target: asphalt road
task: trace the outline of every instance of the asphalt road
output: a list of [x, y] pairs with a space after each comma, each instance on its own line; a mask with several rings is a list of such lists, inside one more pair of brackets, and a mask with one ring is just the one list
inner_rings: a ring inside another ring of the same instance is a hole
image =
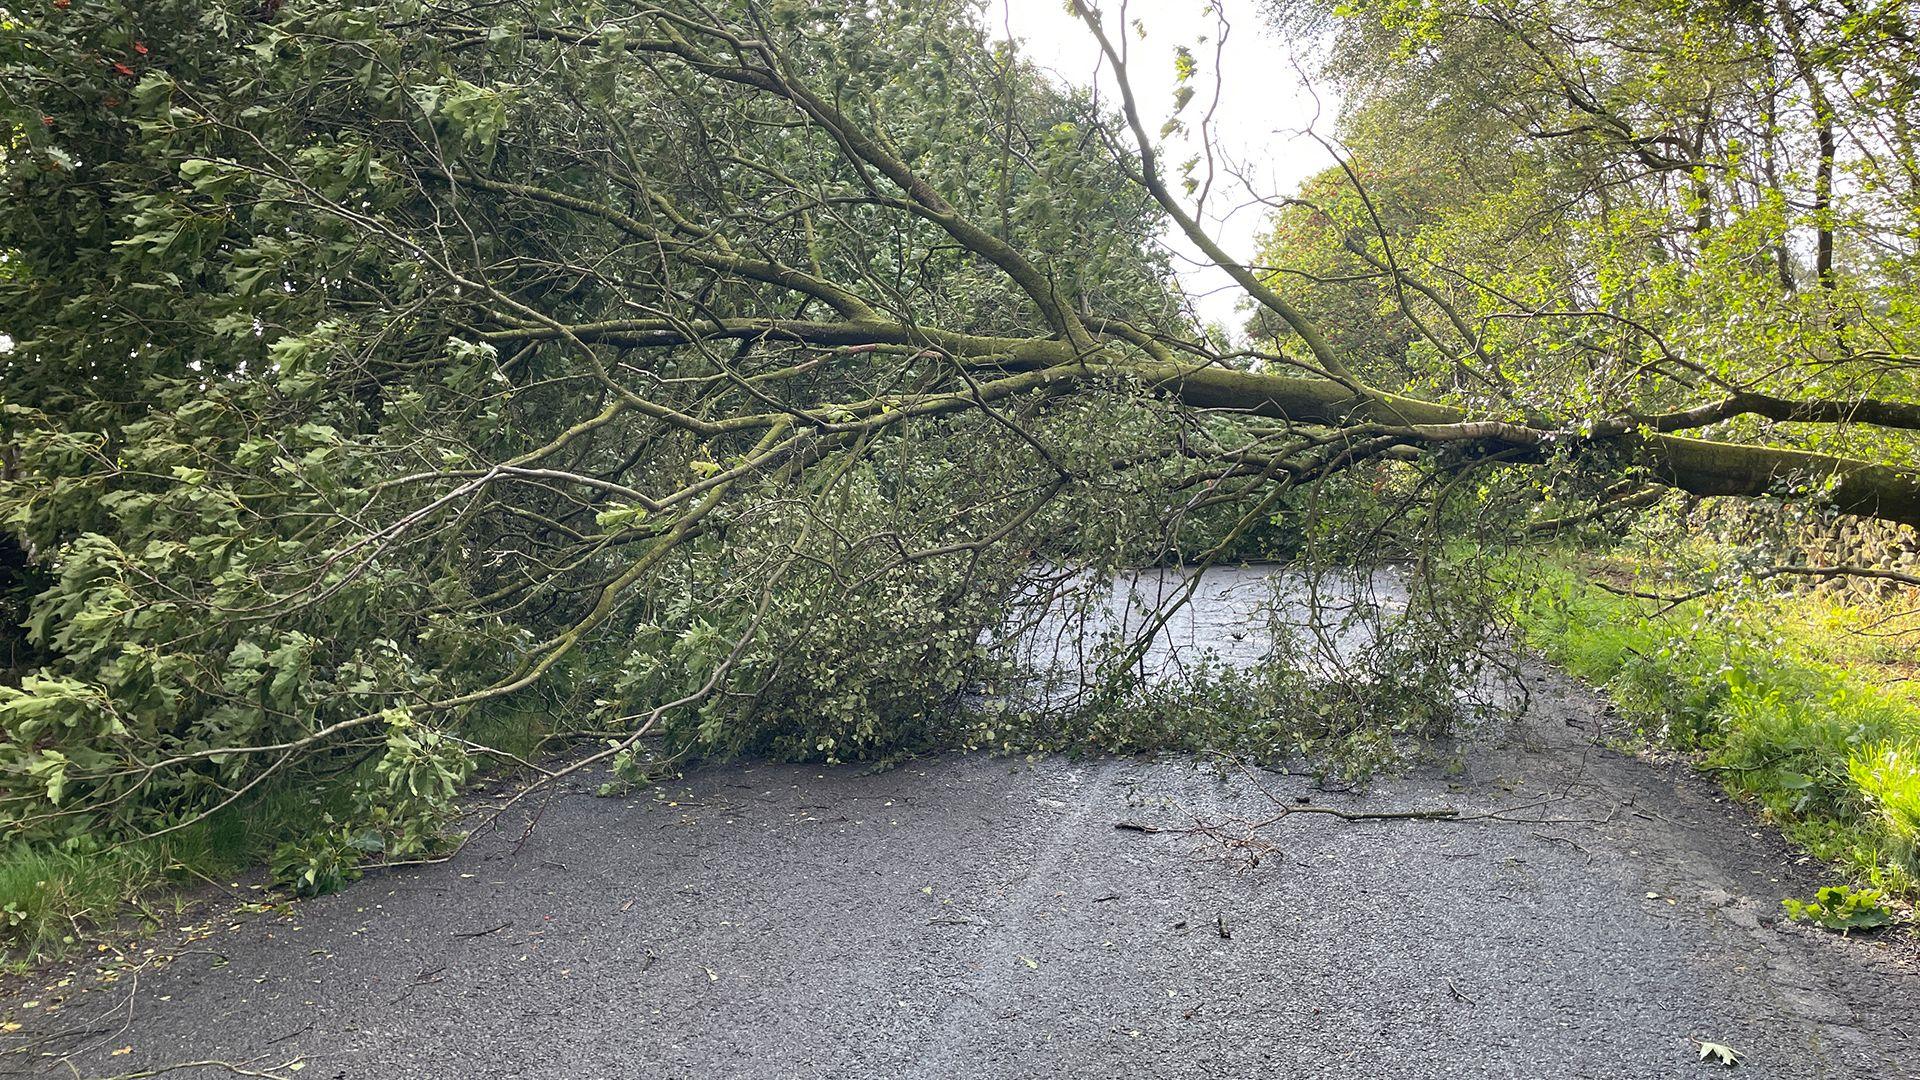
[[[222, 1062], [157, 1075], [373, 1078], [1254, 1078], [1677, 1078], [1725, 1072], [1700, 1060], [1700, 1040], [1732, 1047], [1752, 1077], [1920, 1078], [1920, 954], [1913, 939], [1847, 939], [1780, 920], [1782, 896], [1811, 894], [1826, 877], [1689, 768], [1605, 750], [1602, 703], [1565, 678], [1536, 672], [1524, 721], [1471, 742], [1456, 764], [1346, 794], [1322, 792], [1300, 777], [1228, 775], [1189, 760], [929, 758], [886, 772], [755, 763], [702, 768], [671, 788], [622, 799], [595, 798], [596, 776], [507, 812], [447, 864], [381, 871], [339, 894], [283, 908], [236, 910], [263, 895], [244, 886], [208, 900], [173, 930], [24, 984], [0, 1013], [0, 1075], [145, 1076], [188, 1061]], [[1291, 607], [1312, 592], [1293, 576], [1258, 569], [1210, 572], [1149, 653], [1150, 670], [1174, 671], [1201, 649], [1238, 664], [1264, 653], [1262, 605], [1275, 585]], [[1094, 621], [1143, 623], [1127, 593], [1149, 602], [1177, 591], [1178, 579], [1151, 571], [1124, 581]], [[1354, 811], [1459, 810], [1476, 820], [1348, 820], [1304, 812], [1249, 830], [1297, 801]], [[1034, 638], [1038, 666], [1075, 663], [1072, 626], [1043, 621]], [[1378, 575], [1342, 599], [1393, 609], [1398, 586]]]
[[[1699, 1061], [1698, 1039], [1734, 1047], [1748, 1077], [1920, 1078], [1920, 975], [1912, 942], [1851, 940], [1778, 921], [1780, 897], [1811, 892], [1822, 876], [1685, 767], [1650, 763], [1590, 745], [1604, 720], [1597, 701], [1562, 678], [1538, 676], [1533, 711], [1521, 728], [1467, 755], [1463, 772], [1381, 782], [1359, 797], [1318, 792], [1300, 778], [1267, 777], [1273, 796], [1353, 809], [1509, 809], [1547, 821], [1351, 821], [1299, 813], [1259, 831], [1263, 858], [1183, 829], [1271, 815], [1275, 804], [1248, 781], [1181, 761], [936, 758], [884, 772], [753, 763], [703, 769], [668, 791], [622, 799], [594, 798], [590, 780], [499, 822], [448, 864], [381, 872], [340, 893], [277, 912], [219, 918], [188, 940], [54, 974], [13, 1002], [2, 1069], [29, 1075], [107, 1076], [214, 1058], [281, 1077], [875, 1077], [1675, 1078], [1722, 1072]], [[231, 1076], [213, 1066], [162, 1075]]]

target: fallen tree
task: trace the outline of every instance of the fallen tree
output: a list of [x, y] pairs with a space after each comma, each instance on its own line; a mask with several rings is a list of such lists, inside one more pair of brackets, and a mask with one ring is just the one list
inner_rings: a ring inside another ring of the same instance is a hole
[[[961, 4], [874, 4], [849, 13], [803, 4], [256, 4], [54, 5], [16, 16], [0, 40], [10, 204], [0, 228], [7, 457], [0, 507], [35, 571], [27, 633], [45, 657], [0, 693], [5, 819], [15, 836], [152, 835], [184, 827], [289, 779], [355, 775], [361, 794], [338, 835], [404, 855], [429, 844], [480, 747], [463, 723], [474, 715], [570, 714], [625, 769], [646, 736], [705, 753], [755, 747], [831, 757], [885, 753], [927, 736], [993, 653], [983, 644], [1026, 586], [1184, 553], [1203, 562], [1337, 482], [1395, 492], [1437, 548], [1465, 479], [1493, 469], [1667, 485], [1697, 494], [1816, 499], [1840, 511], [1920, 524], [1920, 473], [1906, 457], [1920, 407], [1901, 397], [1789, 396], [1711, 375], [1556, 411], [1522, 393], [1468, 396], [1385, 382], [1296, 305], [1270, 271], [1234, 263], [1168, 183], [1102, 15], [1082, 11], [1124, 89], [1117, 115], [1088, 94], [1058, 90], [984, 35]], [[1237, 280], [1273, 331], [1270, 344], [1237, 346], [1195, 324], [1156, 241], [1168, 221]], [[1737, 426], [1742, 418], [1889, 435], [1880, 457], [1806, 447]], [[1417, 595], [1410, 619], [1445, 619], [1449, 596]]]

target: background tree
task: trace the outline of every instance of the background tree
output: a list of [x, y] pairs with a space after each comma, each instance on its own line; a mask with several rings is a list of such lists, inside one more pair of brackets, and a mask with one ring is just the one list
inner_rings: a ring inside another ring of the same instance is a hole
[[[1486, 409], [1542, 410], [1566, 423], [1663, 414], [1732, 441], [1846, 453], [1909, 465], [1917, 459], [1909, 402], [1915, 399], [1915, 189], [1910, 137], [1915, 58], [1911, 10], [1902, 4], [1533, 4], [1359, 3], [1340, 10], [1274, 5], [1277, 20], [1326, 27], [1334, 37], [1329, 67], [1347, 102], [1340, 135], [1354, 156], [1279, 216], [1264, 261], [1370, 289], [1378, 319], [1416, 330], [1409, 371], [1380, 373], [1388, 384]], [[1856, 424], [1807, 423], [1851, 417]]]

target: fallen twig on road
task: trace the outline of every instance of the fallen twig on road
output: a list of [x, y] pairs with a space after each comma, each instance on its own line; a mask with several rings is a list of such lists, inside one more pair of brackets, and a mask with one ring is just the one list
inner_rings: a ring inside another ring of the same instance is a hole
[[[263, 1078], [270, 1080], [291, 1080], [290, 1074], [282, 1071], [264, 1071], [249, 1068], [242, 1064], [221, 1060], [208, 1059], [182, 1062], [99, 1078], [99, 1080], [142, 1080], [188, 1069], [222, 1069], [234, 1075]], [[272, 1070], [291, 1070], [302, 1062], [296, 1058], [275, 1066], [270, 1066]]]
[[511, 919], [498, 925], [483, 930], [467, 932], [454, 932], [451, 936], [458, 938], [474, 938], [483, 937], [511, 927], [513, 923]]

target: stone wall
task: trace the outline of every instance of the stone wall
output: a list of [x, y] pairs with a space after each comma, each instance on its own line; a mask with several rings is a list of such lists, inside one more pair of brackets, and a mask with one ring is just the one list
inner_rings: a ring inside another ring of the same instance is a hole
[[[1808, 520], [1795, 517], [1787, 508], [1727, 499], [1698, 500], [1686, 510], [1687, 527], [1715, 535], [1728, 542], [1765, 548], [1767, 562], [1824, 566], [1847, 565], [1889, 570], [1920, 577], [1920, 532], [1910, 526], [1848, 515]], [[1913, 587], [1890, 581], [1853, 577], [1806, 578], [1802, 587], [1828, 593], [1846, 593], [1863, 597], [1883, 597], [1914, 591]]]

